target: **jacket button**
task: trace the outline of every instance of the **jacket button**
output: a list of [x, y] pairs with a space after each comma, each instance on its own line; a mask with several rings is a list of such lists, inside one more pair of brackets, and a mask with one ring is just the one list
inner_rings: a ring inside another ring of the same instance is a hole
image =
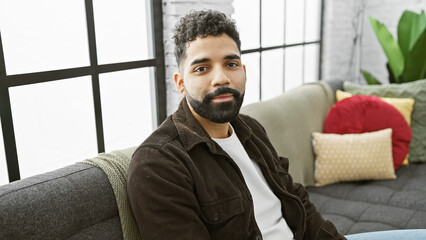
[[249, 192], [247, 195], [247, 196], [250, 201], [252, 201], [252, 196]]
[[214, 221], [220, 220], [219, 219], [220, 217], [219, 213], [215, 213], [213, 217]]
[[256, 240], [262, 240], [262, 236], [258, 235], [257, 237], [256, 235]]

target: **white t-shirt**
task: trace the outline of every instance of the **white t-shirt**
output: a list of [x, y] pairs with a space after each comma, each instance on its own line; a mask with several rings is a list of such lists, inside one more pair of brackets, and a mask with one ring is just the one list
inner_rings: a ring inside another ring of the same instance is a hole
[[238, 166], [241, 171], [253, 199], [255, 218], [264, 239], [267, 240], [290, 240], [294, 238], [293, 234], [282, 215], [280, 200], [277, 198], [268, 185], [257, 163], [251, 160], [232, 128], [232, 133], [230, 137], [221, 139], [213, 138], [213, 139], [234, 161]]

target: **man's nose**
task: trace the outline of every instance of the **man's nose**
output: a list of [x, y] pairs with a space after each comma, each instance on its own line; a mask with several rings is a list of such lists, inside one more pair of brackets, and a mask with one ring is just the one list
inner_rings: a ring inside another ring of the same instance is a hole
[[224, 69], [220, 68], [217, 68], [214, 72], [213, 78], [212, 80], [212, 84], [214, 87], [217, 86], [225, 85], [229, 85], [231, 80], [227, 74]]

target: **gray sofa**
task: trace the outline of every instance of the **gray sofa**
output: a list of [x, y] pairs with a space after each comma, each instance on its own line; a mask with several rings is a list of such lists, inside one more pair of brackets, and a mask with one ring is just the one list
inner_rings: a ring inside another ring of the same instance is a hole
[[[111, 182], [110, 173], [98, 167], [85, 163], [77, 163], [67, 167], [11, 183], [0, 187], [0, 239], [80, 239], [136, 239], [136, 237], [128, 237], [129, 226], [123, 227], [123, 203], [117, 203], [119, 198], [125, 196], [125, 191], [117, 191], [117, 184]], [[426, 164], [412, 164], [398, 169], [396, 180], [382, 181], [371, 181], [340, 183], [322, 187], [308, 187], [311, 198], [325, 218], [330, 219], [342, 234], [391, 229], [418, 228], [426, 228]], [[325, 115], [334, 102], [334, 90], [343, 88], [340, 81], [331, 81], [326, 83], [309, 84], [299, 87], [271, 100], [245, 106], [241, 111], [256, 118], [263, 124], [279, 154], [290, 158], [290, 171], [295, 180], [309, 186], [314, 184], [313, 174], [314, 158], [310, 139], [312, 131], [321, 131]], [[106, 155], [111, 156], [121, 155], [125, 161], [130, 161], [131, 150], [127, 149], [102, 155], [104, 161]], [[119, 175], [126, 179], [126, 171], [118, 171]]]

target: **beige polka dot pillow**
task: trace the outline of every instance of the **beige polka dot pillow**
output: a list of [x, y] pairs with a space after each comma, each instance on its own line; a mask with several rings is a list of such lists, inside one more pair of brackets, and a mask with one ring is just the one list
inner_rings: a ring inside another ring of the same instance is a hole
[[392, 129], [388, 128], [380, 131], [358, 134], [328, 134], [315, 132], [312, 134], [314, 151], [316, 155], [315, 166], [315, 174], [316, 186], [321, 186], [333, 183], [344, 181], [373, 180], [386, 179], [395, 179], [396, 177], [393, 165], [392, 152]]

